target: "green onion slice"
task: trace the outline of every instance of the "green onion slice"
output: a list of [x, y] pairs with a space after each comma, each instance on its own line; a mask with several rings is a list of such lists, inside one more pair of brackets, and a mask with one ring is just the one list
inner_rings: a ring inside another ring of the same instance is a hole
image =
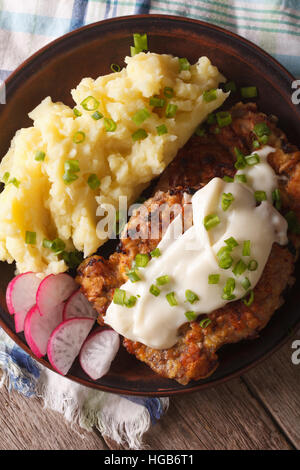
[[159, 296], [160, 292], [161, 292], [159, 288], [155, 285], [153, 283], [150, 287], [149, 291], [152, 295], [157, 296]]
[[206, 134], [206, 131], [204, 127], [200, 125], [199, 125], [196, 130], [195, 133], [197, 136], [202, 137]]
[[45, 152], [41, 151], [37, 151], [35, 155], [35, 160], [38, 161], [44, 161], [46, 156]]
[[267, 200], [267, 196], [265, 191], [257, 190], [259, 191], [255, 191], [254, 194], [255, 199], [257, 202], [261, 202], [265, 200]]
[[241, 282], [242, 287], [247, 291], [251, 286], [251, 284], [248, 278], [246, 276]]
[[238, 277], [242, 274], [244, 273], [247, 268], [247, 266], [241, 258], [235, 265], [232, 271], [235, 276]]
[[205, 102], [209, 102], [213, 101], [217, 99], [217, 90], [215, 89], [210, 89], [212, 90], [204, 91], [203, 95], [203, 99]]
[[298, 220], [297, 216], [294, 211], [289, 211], [285, 216], [286, 221], [287, 219], [288, 226], [288, 230], [296, 234], [300, 234], [300, 224]]
[[77, 131], [73, 136], [73, 142], [76, 144], [82, 143], [85, 139], [85, 133], [81, 131]]
[[197, 317], [197, 314], [193, 311], [189, 311], [185, 312], [185, 315], [188, 321], [195, 321]]
[[177, 300], [176, 299], [175, 292], [171, 292], [166, 295], [166, 298], [170, 306], [177, 306], [178, 304]]
[[252, 289], [247, 296], [243, 298], [243, 300], [244, 304], [248, 307], [251, 306], [254, 300], [254, 293]]
[[78, 178], [78, 177], [75, 173], [68, 171], [66, 172], [65, 172], [63, 176], [63, 180], [65, 184], [70, 184], [77, 180]]
[[137, 126], [139, 126], [152, 114], [145, 108], [143, 108], [136, 112], [132, 117], [132, 119]]
[[204, 328], [208, 327], [211, 322], [212, 321], [208, 318], [206, 318], [204, 319], [199, 322], [199, 326], [202, 328]]
[[235, 282], [234, 278], [228, 278], [224, 287], [223, 292], [222, 298], [225, 300], [231, 300], [235, 299], [235, 295], [233, 295], [233, 292], [235, 288]]
[[8, 181], [8, 184], [12, 184], [17, 188], [19, 188], [20, 182], [21, 181], [17, 180], [18, 179], [14, 177]]
[[223, 193], [222, 196], [221, 204], [223, 211], [227, 211], [234, 200], [234, 197], [232, 193]]
[[103, 118], [103, 114], [98, 111], [96, 111], [90, 116], [95, 120], [99, 120]]
[[150, 98], [149, 102], [150, 106], [152, 106], [158, 108], [163, 108], [165, 104], [165, 100], [162, 98], [157, 97], [159, 96], [154, 96]]
[[100, 104], [98, 100], [97, 100], [92, 96], [88, 96], [88, 97], [84, 99], [81, 103], [81, 105], [85, 110], [90, 111], [94, 111], [98, 108], [99, 104]]
[[121, 71], [121, 67], [117, 64], [114, 64], [114, 63], [110, 65], [110, 70], [111, 68], [112, 72], [116, 73]]
[[78, 117], [82, 116], [82, 114], [76, 107], [75, 109], [74, 107], [73, 112], [76, 117]]
[[258, 94], [257, 89], [255, 86], [250, 86], [248, 87], [242, 87], [240, 91], [241, 91], [241, 96], [244, 98], [252, 98], [257, 97]]
[[145, 50], [146, 52], [148, 49], [148, 44], [147, 35], [145, 32], [144, 34], [134, 33], [133, 35], [134, 45], [135, 49], [140, 51], [140, 52]]
[[[225, 240], [224, 241], [230, 250], [231, 252], [232, 250], [232, 249], [239, 245], [237, 241], [236, 241], [234, 237], [231, 237]], [[224, 248], [226, 248], [225, 246]]]
[[232, 266], [233, 262], [233, 258], [231, 256], [228, 251], [227, 252], [223, 252], [223, 253], [219, 258], [219, 263], [218, 263], [220, 268], [224, 269], [228, 269]]
[[251, 259], [248, 265], [248, 270], [253, 271], [255, 271], [258, 267], [258, 262], [256, 260], [252, 259], [252, 261]]
[[170, 282], [170, 278], [169, 275], [165, 275], [158, 277], [156, 280], [156, 284], [159, 286], [161, 286], [169, 283]]
[[169, 87], [165, 87], [163, 91], [165, 97], [170, 99], [174, 96], [174, 92], [173, 88]]
[[270, 135], [271, 131], [267, 124], [265, 122], [261, 122], [256, 124], [255, 125], [253, 129], [254, 133], [259, 137], [261, 137], [265, 135]]
[[232, 118], [230, 113], [226, 111], [221, 111], [216, 113], [217, 120], [218, 126], [221, 128], [230, 125], [232, 122]]
[[170, 103], [168, 103], [165, 114], [167, 118], [173, 118], [176, 114], [178, 106], [174, 104]]
[[210, 274], [208, 277], [208, 283], [211, 284], [218, 284], [220, 279], [220, 275], [218, 274]]
[[214, 113], [210, 113], [208, 116], [206, 121], [208, 125], [215, 124], [216, 122], [216, 115]]
[[179, 71], [183, 71], [183, 70], [185, 71], [190, 69], [190, 64], [188, 60], [186, 59], [188, 58], [179, 58]]
[[167, 129], [166, 125], [162, 124], [162, 125], [156, 127], [157, 133], [160, 136], [168, 133], [168, 129]]
[[154, 250], [150, 252], [151, 257], [159, 257], [161, 256], [161, 252], [159, 248], [155, 248]]
[[250, 251], [251, 253], [250, 246], [250, 240], [245, 240], [243, 244], [243, 248], [242, 255], [245, 256], [250, 256]]
[[133, 283], [141, 280], [141, 278], [140, 278], [136, 269], [132, 269], [130, 270], [126, 273], [128, 277]]
[[25, 238], [25, 242], [26, 244], [35, 245], [36, 243], [36, 232], [26, 231]]
[[211, 214], [204, 217], [204, 226], [207, 231], [211, 229], [220, 223], [220, 219], [219, 219], [218, 215], [214, 214]]
[[90, 174], [87, 181], [89, 186], [92, 190], [99, 188], [100, 184], [101, 184], [99, 179], [98, 178], [96, 174]]
[[106, 131], [109, 132], [114, 132], [116, 130], [117, 126], [116, 122], [112, 119], [108, 118], [104, 118], [104, 126]]
[[234, 177], [235, 181], [236, 181], [240, 183], [247, 183], [247, 178], [245, 174], [239, 174], [235, 175], [235, 179]]
[[134, 141], [138, 141], [146, 139], [148, 135], [145, 129], [140, 128], [132, 134], [132, 140]]
[[248, 155], [250, 156], [245, 156], [245, 160], [247, 164], [247, 165], [252, 166], [256, 165], [256, 164], [260, 163], [260, 159], [259, 155], [255, 153], [256, 154]]
[[234, 147], [234, 152], [237, 158], [235, 165], [235, 168], [239, 170], [240, 169], [242, 169], [246, 167], [246, 161], [244, 156], [242, 152], [236, 147]]
[[64, 251], [61, 255], [63, 259], [70, 269], [75, 269], [82, 263], [83, 259], [83, 253], [80, 252], [76, 250], [75, 251], [69, 252]]
[[231, 177], [227, 175], [224, 175], [223, 178], [224, 181], [230, 183], [234, 182], [234, 178]]
[[230, 91], [232, 92], [236, 92], [237, 88], [236, 89], [236, 85], [234, 81], [230, 81], [228, 82], [224, 85], [224, 89], [226, 92]]
[[75, 173], [80, 171], [79, 162], [78, 160], [73, 159], [71, 160], [66, 160], [66, 162], [64, 164], [64, 168], [66, 172], [70, 172]]
[[281, 209], [282, 205], [280, 190], [277, 187], [272, 193], [272, 199], [275, 206], [278, 211]]
[[125, 290], [118, 288], [116, 288], [114, 292], [113, 301], [116, 304], [120, 305], [124, 305], [125, 304], [126, 292]]
[[10, 173], [9, 172], [5, 172], [2, 178], [2, 182], [5, 184], [7, 184], [9, 180], [10, 176]]
[[148, 264], [150, 260], [148, 254], [144, 254], [138, 253], [135, 258], [135, 266], [138, 267], [146, 267]]
[[187, 301], [192, 304], [200, 300], [197, 294], [191, 290], [187, 289], [185, 292], [185, 296]]
[[136, 296], [131, 295], [128, 299], [125, 295], [125, 299], [124, 303], [127, 308], [132, 308], [136, 304], [137, 298]]
[[252, 143], [253, 150], [254, 148], [255, 150], [259, 148], [260, 146], [260, 144], [258, 140], [254, 140]]
[[262, 144], [267, 144], [269, 140], [269, 136], [267, 135], [263, 135], [263, 136], [259, 138], [259, 142]]

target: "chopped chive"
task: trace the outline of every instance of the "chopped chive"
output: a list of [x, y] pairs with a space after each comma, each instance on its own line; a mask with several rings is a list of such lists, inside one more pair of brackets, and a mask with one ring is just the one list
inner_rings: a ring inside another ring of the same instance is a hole
[[168, 103], [165, 114], [167, 118], [173, 118], [176, 114], [178, 106], [174, 104], [170, 103]]
[[131, 295], [128, 299], [125, 295], [125, 299], [124, 303], [127, 308], [132, 308], [136, 304], [137, 298], [136, 296]]
[[154, 96], [150, 98], [149, 102], [150, 106], [152, 106], [158, 108], [163, 108], [165, 104], [165, 100], [162, 98], [157, 97], [159, 96]]
[[25, 238], [25, 242], [26, 244], [35, 245], [36, 243], [36, 232], [26, 231]]
[[248, 307], [251, 306], [254, 300], [254, 293], [252, 289], [247, 295], [243, 299], [244, 304]]
[[155, 248], [154, 250], [150, 252], [151, 257], [159, 257], [161, 256], [161, 252], [159, 248]]
[[148, 49], [148, 44], [147, 35], [145, 32], [144, 34], [134, 33], [133, 35], [134, 45], [135, 49], [141, 51], [147, 51]]
[[278, 211], [280, 210], [282, 206], [280, 190], [277, 187], [272, 193], [272, 199], [274, 203], [276, 208]]
[[66, 162], [64, 164], [64, 168], [66, 172], [70, 172], [75, 173], [80, 171], [79, 162], [80, 161], [73, 159], [69, 159], [71, 160], [66, 160]]
[[230, 113], [226, 111], [221, 111], [216, 113], [217, 121], [218, 124], [220, 128], [230, 125], [232, 122], [232, 118]]
[[10, 173], [9, 172], [5, 172], [2, 178], [2, 182], [5, 184], [7, 184], [9, 180], [10, 176]]
[[259, 148], [260, 146], [260, 144], [258, 140], [254, 140], [252, 143], [253, 150], [254, 148], [255, 150]]
[[174, 92], [173, 88], [169, 87], [165, 87], [163, 92], [165, 97], [170, 99], [174, 96]]
[[223, 178], [224, 181], [230, 183], [234, 182], [234, 178], [231, 177], [227, 175], [224, 175]]
[[100, 185], [101, 184], [99, 179], [98, 178], [96, 174], [90, 174], [87, 181], [89, 186], [92, 190], [93, 190], [97, 189]]
[[234, 197], [232, 193], [223, 193], [222, 196], [221, 204], [223, 211], [227, 211], [234, 200]]
[[132, 117], [132, 119], [137, 126], [139, 126], [152, 114], [145, 108], [143, 108], [136, 112]]
[[246, 167], [246, 163], [245, 158], [242, 152], [236, 147], [234, 147], [234, 152], [237, 158], [236, 162], [235, 163], [235, 168], [239, 170], [240, 169], [242, 169]]
[[205, 102], [209, 102], [213, 101], [217, 99], [217, 90], [215, 89], [210, 89], [212, 90], [204, 91], [203, 95], [203, 99]]
[[76, 117], [78, 117], [82, 116], [82, 114], [76, 107], [75, 109], [74, 107], [73, 112]]
[[208, 283], [211, 284], [218, 284], [220, 279], [220, 275], [218, 274], [210, 274], [208, 277]]
[[199, 299], [198, 295], [192, 291], [188, 289], [185, 292], [185, 296], [187, 301], [192, 304], [198, 301]]
[[241, 284], [245, 291], [246, 289], [246, 292], [249, 288], [250, 286], [251, 288], [251, 284], [248, 278], [246, 276], [241, 282]]
[[147, 133], [144, 129], [140, 128], [132, 134], [132, 139], [134, 142], [137, 141], [143, 140], [147, 138], [148, 134]]
[[231, 237], [223, 241], [227, 244], [228, 248], [229, 246], [230, 251], [232, 251], [232, 249], [239, 245], [237, 241], [236, 241], [234, 237]]
[[234, 180], [235, 178], [235, 181], [243, 183], [247, 183], [247, 178], [245, 174], [236, 174]]
[[253, 271], [255, 271], [258, 267], [258, 262], [256, 260], [252, 259], [252, 261], [251, 259], [248, 265], [248, 270]]
[[179, 71], [183, 71], [183, 70], [185, 71], [190, 69], [190, 64], [188, 60], [186, 59], [188, 58], [179, 58]]
[[103, 118], [103, 114], [98, 111], [96, 111], [90, 116], [95, 120], [99, 120]]
[[122, 289], [118, 288], [116, 288], [114, 292], [113, 301], [116, 304], [120, 305], [124, 305], [125, 303], [126, 291]]
[[135, 266], [138, 267], [146, 267], [148, 264], [150, 260], [148, 254], [144, 254], [138, 253], [135, 258]]
[[46, 156], [45, 152], [41, 151], [37, 151], [35, 155], [35, 160], [38, 161], [44, 161]]
[[220, 219], [219, 219], [218, 215], [214, 214], [211, 214], [204, 217], [204, 226], [207, 231], [211, 229], [220, 223]]
[[230, 91], [232, 92], [236, 92], [237, 88], [236, 89], [236, 85], [234, 81], [230, 81], [228, 82], [224, 85], [224, 89], [226, 92]]
[[153, 283], [150, 287], [149, 291], [152, 295], [157, 296], [159, 296], [160, 292], [161, 292], [159, 288], [155, 285]]
[[169, 283], [170, 282], [170, 278], [169, 275], [165, 275], [158, 277], [156, 280], [156, 284], [159, 286], [161, 286]]
[[160, 136], [165, 134], [169, 132], [168, 131], [167, 127], [163, 124], [161, 125], [156, 127], [157, 133]]
[[136, 269], [132, 269], [130, 270], [126, 273], [128, 277], [133, 283], [141, 280], [141, 279], [138, 274]]
[[212, 321], [208, 318], [206, 318], [204, 319], [199, 322], [199, 326], [202, 328], [204, 328], [208, 327], [211, 322]]
[[265, 135], [270, 135], [271, 131], [267, 124], [265, 122], [261, 122], [256, 124], [255, 123], [253, 130], [255, 134], [259, 137], [261, 137]]
[[255, 153], [255, 154], [250, 155], [245, 157], [245, 162], [246, 160], [247, 165], [252, 166], [256, 165], [256, 164], [260, 163], [260, 159], [259, 155]]
[[247, 268], [247, 266], [241, 258], [235, 265], [232, 271], [235, 276], [238, 277], [242, 274], [244, 273]]
[[170, 306], [177, 306], [178, 304], [178, 303], [175, 296], [175, 292], [171, 292], [167, 294], [166, 293], [166, 298]]
[[214, 113], [210, 113], [208, 116], [206, 121], [208, 125], [215, 124], [216, 122], [216, 115]]
[[204, 127], [200, 125], [201, 126], [198, 126], [195, 132], [195, 135], [200, 136], [198, 137], [203, 137], [206, 133], [206, 131]]
[[259, 191], [255, 191], [254, 194], [255, 199], [257, 202], [261, 202], [265, 200], [267, 200], [267, 196], [265, 191], [257, 190]]
[[250, 256], [250, 240], [245, 240], [243, 244], [243, 248], [242, 255], [245, 256]]
[[244, 98], [252, 98], [257, 97], [258, 91], [257, 93], [257, 88], [254, 86], [251, 86], [247, 87], [242, 87], [240, 91], [241, 91], [241, 96]]
[[197, 314], [193, 311], [189, 311], [185, 312], [185, 315], [188, 321], [195, 321], [197, 317]]
[[100, 104], [98, 100], [97, 100], [92, 96], [88, 96], [88, 97], [84, 99], [81, 103], [81, 105], [85, 110], [90, 111], [94, 111], [98, 108], [99, 104]]
[[114, 132], [116, 130], [117, 126], [116, 122], [113, 119], [109, 118], [104, 118], [104, 125], [106, 132]]
[[77, 131], [73, 136], [73, 142], [76, 144], [82, 143], [85, 139], [85, 133], [81, 131]]
[[294, 211], [290, 211], [286, 214], [285, 215], [285, 219], [287, 220], [288, 226], [288, 230], [296, 234], [300, 234], [300, 224], [298, 220], [297, 216]]
[[116, 73], [121, 71], [121, 67], [117, 64], [114, 64], [114, 63], [110, 65], [110, 70], [111, 68], [112, 72]]

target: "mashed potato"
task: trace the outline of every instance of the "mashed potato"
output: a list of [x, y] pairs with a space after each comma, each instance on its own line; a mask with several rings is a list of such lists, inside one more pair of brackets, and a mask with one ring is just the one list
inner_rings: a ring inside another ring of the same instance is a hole
[[[178, 58], [168, 55], [160, 55], [152, 53], [141, 53], [125, 59], [127, 67], [119, 72], [96, 78], [84, 78], [72, 94], [79, 113], [61, 103], [53, 103], [49, 96], [30, 114], [34, 126], [18, 131], [12, 142], [11, 147], [0, 165], [0, 178], [7, 183], [0, 196], [0, 260], [12, 263], [15, 259], [18, 272], [30, 271], [47, 273], [58, 273], [67, 269], [65, 262], [48, 247], [43, 246], [43, 240], [61, 239], [65, 243], [67, 251], [78, 250], [83, 251], [85, 257], [95, 252], [104, 241], [97, 238], [96, 229], [98, 219], [96, 213], [98, 204], [110, 203], [117, 207], [119, 196], [127, 196], [130, 205], [152, 179], [160, 174], [193, 133], [196, 127], [213, 111], [223, 103], [227, 95], [217, 88], [224, 78], [205, 56], [187, 70], [180, 71]], [[151, 106], [149, 100], [156, 95], [177, 107], [175, 115], [167, 118], [165, 109]], [[70, 159], [78, 167], [73, 182], [66, 183], [63, 177], [66, 171], [65, 165]], [[132, 118], [141, 109], [147, 109], [150, 115], [138, 126]], [[203, 92], [214, 88], [218, 89], [214, 100], [208, 101], [203, 100]], [[147, 132], [147, 137], [142, 140], [133, 140], [132, 135], [140, 128]], [[87, 181], [91, 175], [99, 181], [98, 187], [91, 188]], [[27, 231], [35, 234], [34, 243], [25, 243]], [[112, 119], [114, 130], [107, 132], [105, 118]], [[164, 97], [165, 86], [173, 89], [173, 96], [168, 99]], [[164, 124], [168, 132], [158, 136], [157, 127]], [[37, 152], [43, 152], [44, 159], [36, 160]], [[87, 110], [83, 102], [89, 96], [88, 107], [93, 109]], [[92, 118], [96, 107], [99, 114], [97, 119]], [[83, 141], [76, 144], [76, 137]]]

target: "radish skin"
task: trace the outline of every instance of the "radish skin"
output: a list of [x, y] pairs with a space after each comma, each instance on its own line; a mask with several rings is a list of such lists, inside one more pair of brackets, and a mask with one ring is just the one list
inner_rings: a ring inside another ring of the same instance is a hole
[[71, 295], [74, 291], [78, 289], [78, 286], [74, 279], [69, 275], [65, 273], [61, 273], [56, 275], [51, 274], [44, 279], [41, 283], [38, 289], [36, 297], [36, 303], [38, 308], [41, 315], [46, 315], [50, 313], [54, 308], [67, 300]]

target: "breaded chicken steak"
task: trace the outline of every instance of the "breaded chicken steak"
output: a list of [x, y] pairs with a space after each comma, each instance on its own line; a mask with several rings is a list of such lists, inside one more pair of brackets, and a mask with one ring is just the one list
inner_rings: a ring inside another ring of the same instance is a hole
[[[98, 323], [103, 324], [106, 311], [113, 298], [114, 290], [128, 280], [127, 274], [137, 253], [150, 253], [158, 244], [162, 237], [164, 228], [164, 212], [175, 204], [183, 210], [190, 195], [202, 187], [215, 177], [234, 176], [236, 170], [234, 164], [236, 160], [235, 147], [246, 156], [253, 151], [253, 141], [257, 140], [254, 130], [255, 124], [265, 122], [271, 131], [267, 144], [277, 149], [268, 156], [268, 162], [279, 176], [279, 185], [282, 203], [280, 211], [284, 214], [294, 212], [297, 217], [292, 229], [298, 233], [297, 219], [300, 220], [300, 153], [296, 147], [289, 144], [285, 135], [276, 125], [276, 120], [273, 116], [269, 117], [257, 111], [256, 105], [239, 103], [231, 110], [232, 124], [219, 129], [217, 124], [212, 124], [203, 136], [194, 136], [180, 152], [161, 177], [153, 197], [144, 203], [144, 210], [133, 215], [123, 230], [118, 248], [108, 259], [95, 255], [85, 260], [78, 269], [77, 281], [80, 283], [82, 291], [93, 304], [99, 313]], [[185, 385], [191, 380], [197, 380], [205, 378], [212, 374], [218, 365], [217, 351], [225, 344], [238, 342], [244, 339], [255, 338], [283, 302], [282, 293], [291, 282], [300, 237], [290, 230], [288, 234], [289, 242], [287, 246], [274, 245], [262, 275], [254, 290], [254, 301], [249, 307], [241, 300], [230, 302], [223, 307], [211, 313], [209, 317], [211, 321], [207, 327], [200, 327], [201, 315], [196, 320], [184, 324], [179, 331], [179, 340], [172, 348], [160, 350], [151, 348], [141, 343], [124, 338], [123, 344], [129, 352], [148, 365], [157, 373], [165, 377], [177, 380], [181, 384]], [[149, 239], [147, 235], [152, 218], [157, 221], [157, 237]], [[171, 212], [170, 223], [174, 217]], [[137, 236], [136, 227], [140, 230]], [[136, 230], [131, 232], [133, 225]]]

